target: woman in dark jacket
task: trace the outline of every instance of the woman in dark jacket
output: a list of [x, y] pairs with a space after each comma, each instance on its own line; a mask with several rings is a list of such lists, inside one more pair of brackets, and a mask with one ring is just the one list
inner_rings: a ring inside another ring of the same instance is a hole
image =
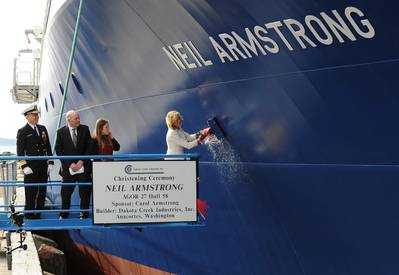
[[111, 132], [110, 131], [109, 121], [102, 118], [101, 118], [96, 121], [96, 123], [95, 132], [93, 138], [93, 154], [98, 155], [112, 155], [114, 150], [115, 151], [119, 151], [120, 147], [120, 145], [117, 140], [113, 137]]

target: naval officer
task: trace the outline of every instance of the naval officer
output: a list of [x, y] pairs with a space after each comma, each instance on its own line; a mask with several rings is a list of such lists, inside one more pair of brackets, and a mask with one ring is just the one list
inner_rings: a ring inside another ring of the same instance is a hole
[[[17, 137], [17, 156], [51, 156], [52, 154], [48, 133], [46, 127], [38, 124], [39, 118], [39, 111], [36, 105], [32, 105], [22, 112], [28, 122], [25, 126], [18, 130]], [[24, 174], [25, 192], [25, 210], [41, 210], [44, 208], [46, 192], [46, 186], [32, 186], [28, 187], [29, 183], [47, 183], [48, 174], [52, 169], [54, 162], [51, 160], [22, 160], [18, 162]], [[39, 219], [41, 214], [40, 211], [33, 213], [26, 213], [25, 217], [29, 219]]]

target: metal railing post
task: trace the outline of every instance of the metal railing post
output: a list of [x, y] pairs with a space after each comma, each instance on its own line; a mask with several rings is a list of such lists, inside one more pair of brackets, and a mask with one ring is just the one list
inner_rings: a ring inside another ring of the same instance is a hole
[[[3, 161], [1, 163], [0, 176], [0, 178], [2, 181], [6, 180], [4, 176], [5, 175], [4, 170], [6, 167], [6, 163], [7, 162]], [[3, 205], [7, 205], [8, 189], [7, 187], [2, 187], [3, 195]], [[4, 206], [4, 210], [8, 210], [5, 208]]]

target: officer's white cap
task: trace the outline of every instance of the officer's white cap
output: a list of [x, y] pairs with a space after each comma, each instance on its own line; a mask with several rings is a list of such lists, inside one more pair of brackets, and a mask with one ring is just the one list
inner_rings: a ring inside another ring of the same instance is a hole
[[41, 112], [38, 109], [36, 104], [34, 104], [30, 106], [21, 113], [25, 116], [29, 114], [38, 114]]

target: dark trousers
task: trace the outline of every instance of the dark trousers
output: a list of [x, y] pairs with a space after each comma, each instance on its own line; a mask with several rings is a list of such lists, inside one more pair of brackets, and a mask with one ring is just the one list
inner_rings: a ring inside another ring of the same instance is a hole
[[[27, 186], [31, 183], [47, 183], [47, 165], [39, 168], [37, 167], [32, 168], [34, 174], [24, 175], [24, 182], [26, 185], [24, 186], [25, 192], [25, 210], [39, 210], [44, 209], [45, 199], [47, 186]], [[32, 214], [26, 214], [26, 217], [33, 216], [33, 212]], [[40, 215], [40, 212], [36, 212], [37, 215]]]
[[[92, 186], [79, 186], [80, 205], [80, 209], [88, 209], [90, 206], [90, 202], [92, 190]], [[71, 201], [71, 197], [76, 185], [70, 185], [66, 186], [62, 185], [61, 189], [62, 209], [70, 209]], [[80, 174], [72, 176], [65, 176], [62, 181], [64, 183], [86, 182], [91, 182], [91, 177], [84, 174]], [[68, 217], [69, 213], [65, 212], [61, 212], [60, 216], [64, 217]], [[85, 211], [84, 214], [88, 216], [88, 212]]]

